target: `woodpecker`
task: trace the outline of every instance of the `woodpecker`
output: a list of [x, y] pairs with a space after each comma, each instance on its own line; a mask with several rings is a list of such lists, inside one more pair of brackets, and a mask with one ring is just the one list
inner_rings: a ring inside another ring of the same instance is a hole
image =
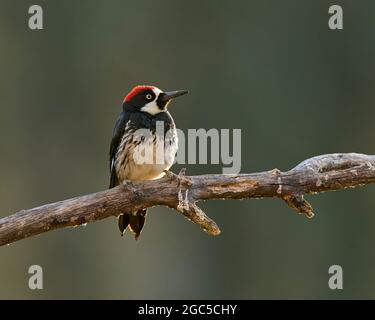
[[[183, 90], [164, 92], [155, 86], [143, 85], [137, 85], [124, 97], [122, 110], [115, 125], [110, 146], [110, 188], [129, 181], [137, 181], [158, 179], [164, 175], [165, 171], [169, 170], [174, 161], [178, 146], [178, 141], [176, 127], [174, 121], [167, 108], [172, 99], [187, 94], [189, 91]], [[118, 220], [118, 226], [122, 236], [128, 226], [137, 241], [145, 222], [147, 209], [143, 209], [135, 212], [125, 212], [119, 215]], [[162, 161], [156, 161], [156, 147], [157, 141], [163, 142], [162, 157]], [[151, 161], [139, 161], [139, 150], [142, 150], [141, 154], [151, 154]], [[156, 129], [159, 124], [163, 124], [163, 133]], [[139, 133], [140, 131], [144, 133], [145, 128], [149, 132], [149, 136]]]

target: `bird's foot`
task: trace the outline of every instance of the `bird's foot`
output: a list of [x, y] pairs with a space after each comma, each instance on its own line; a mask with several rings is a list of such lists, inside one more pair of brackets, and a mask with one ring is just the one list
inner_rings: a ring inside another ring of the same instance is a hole
[[174, 173], [173, 172], [166, 169], [167, 170], [163, 170], [165, 175], [163, 176], [170, 179], [171, 180], [176, 180], [178, 176]]
[[130, 180], [127, 179], [123, 181], [122, 184], [125, 188], [132, 190], [134, 193], [136, 189], [133, 182]]
[[192, 180], [186, 176], [186, 168], [182, 168], [179, 173], [178, 175], [168, 170], [164, 170], [165, 176], [169, 179], [173, 181], [177, 181], [178, 182], [178, 186], [182, 186], [183, 185], [189, 187], [192, 185]]
[[142, 194], [133, 182], [134, 181], [130, 180], [127, 179], [123, 181], [122, 184], [125, 188], [133, 192], [133, 195], [134, 199], [142, 198]]
[[131, 180], [127, 179], [123, 180], [122, 184], [126, 187], [133, 187], [133, 182]]

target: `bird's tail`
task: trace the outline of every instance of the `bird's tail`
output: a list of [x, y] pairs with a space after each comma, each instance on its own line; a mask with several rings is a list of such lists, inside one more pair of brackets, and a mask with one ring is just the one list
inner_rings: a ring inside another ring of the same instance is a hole
[[129, 228], [133, 233], [136, 241], [138, 239], [140, 235], [146, 220], [147, 209], [140, 209], [142, 210], [138, 210], [135, 214], [129, 214], [125, 213], [120, 215], [119, 217], [118, 224], [121, 234], [122, 236], [129, 225]]

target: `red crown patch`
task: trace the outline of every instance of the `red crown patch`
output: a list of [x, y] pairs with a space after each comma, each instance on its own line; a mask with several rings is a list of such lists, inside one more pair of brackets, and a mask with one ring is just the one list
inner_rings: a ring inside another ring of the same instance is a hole
[[141, 92], [145, 90], [152, 90], [156, 87], [155, 86], [143, 85], [137, 85], [139, 86], [135, 86], [125, 97], [123, 101], [125, 102], [129, 102], [132, 98]]

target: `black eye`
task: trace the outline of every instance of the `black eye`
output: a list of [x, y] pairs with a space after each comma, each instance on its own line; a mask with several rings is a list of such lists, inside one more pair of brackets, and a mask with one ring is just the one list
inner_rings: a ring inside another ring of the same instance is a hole
[[151, 94], [147, 94], [146, 97], [146, 99], [151, 100], [152, 99], [152, 95]]

